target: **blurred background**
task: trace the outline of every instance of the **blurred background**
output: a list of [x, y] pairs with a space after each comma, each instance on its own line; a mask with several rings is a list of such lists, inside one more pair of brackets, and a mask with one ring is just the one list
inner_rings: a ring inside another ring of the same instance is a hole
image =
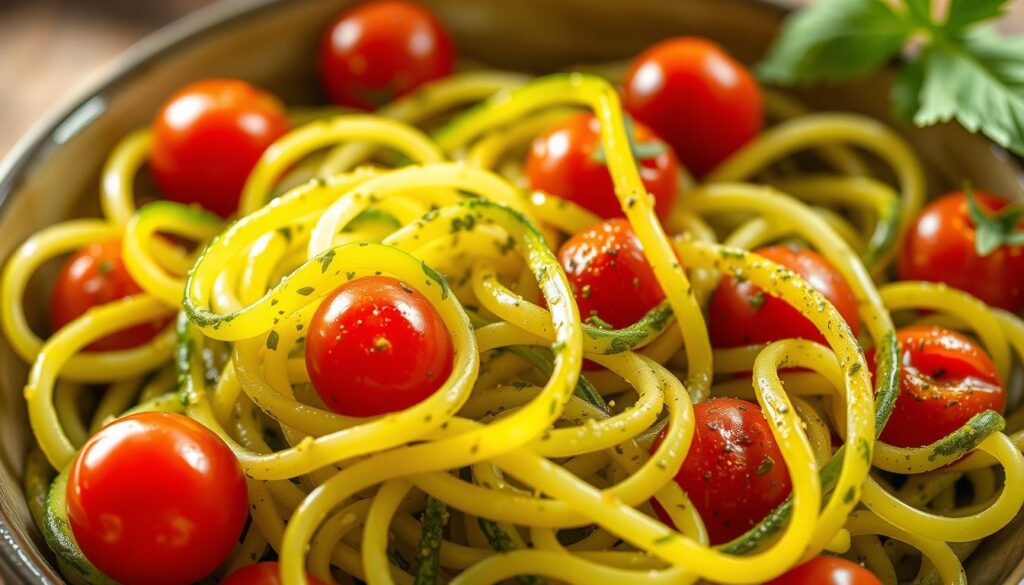
[[[122, 51], [147, 34], [190, 12], [217, 1], [238, 3], [248, 0], [0, 0], [0, 158], [35, 121], [80, 91]], [[1007, 31], [1024, 32], [1024, 0], [1013, 0], [1009, 18], [999, 25]], [[805, 0], [782, 0], [796, 4]]]
[[0, 157], [4, 154], [31, 124], [78, 92], [122, 51], [147, 34], [190, 12], [212, 3], [215, 0], [0, 0]]

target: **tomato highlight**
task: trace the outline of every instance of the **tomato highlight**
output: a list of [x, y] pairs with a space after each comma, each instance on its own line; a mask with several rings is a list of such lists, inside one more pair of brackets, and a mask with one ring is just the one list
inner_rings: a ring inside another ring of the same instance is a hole
[[[600, 125], [594, 114], [584, 113], [569, 117], [555, 125], [534, 140], [526, 159], [526, 171], [530, 187], [573, 202], [605, 219], [623, 216], [622, 206], [616, 195], [600, 141]], [[678, 197], [679, 173], [678, 163], [671, 149], [644, 124], [628, 123], [627, 129], [643, 183], [649, 193], [653, 195], [656, 214], [663, 221], [667, 218]]]
[[337, 104], [367, 110], [373, 110], [420, 87], [424, 83], [448, 76], [454, 71], [455, 53], [450, 36], [435, 16], [421, 6], [400, 0], [385, 0], [361, 5], [341, 14], [325, 32], [320, 45], [319, 72], [322, 84], [331, 101]]
[[949, 193], [927, 205], [909, 227], [898, 261], [898, 275], [901, 280], [922, 280], [943, 283], [967, 292], [988, 304], [1016, 313], [1024, 312], [1024, 236], [1022, 230], [1024, 219], [1021, 214], [1003, 215], [1007, 210], [1007, 202], [987, 192], [973, 190], [976, 206], [973, 214], [967, 193], [963, 191]]
[[75, 540], [87, 559], [106, 575], [124, 585], [177, 585], [199, 581], [217, 568], [232, 551], [248, 518], [248, 498], [242, 469], [231, 450], [215, 433], [188, 417], [174, 413], [148, 412], [125, 416], [104, 427], [86, 442], [72, 464], [67, 483], [68, 520]]
[[266, 149], [289, 130], [289, 123], [281, 103], [272, 95], [240, 80], [230, 79], [208, 79], [191, 84], [179, 90], [160, 109], [152, 125], [153, 136], [149, 162], [152, 175], [163, 196], [170, 200], [185, 204], [197, 204], [223, 217], [228, 217], [236, 211], [242, 190], [251, 171]]
[[[819, 330], [795, 308], [779, 298], [769, 295], [751, 282], [727, 274], [721, 279], [709, 303], [709, 332], [713, 347], [726, 348], [768, 343], [787, 338], [801, 338], [825, 344], [826, 340]], [[836, 308], [846, 321], [855, 337], [859, 333], [859, 323], [857, 305], [852, 290], [835, 268], [825, 258], [810, 250], [789, 246], [772, 246], [759, 249], [756, 253], [791, 270], [805, 280]]]
[[[885, 428], [880, 435], [881, 440], [894, 446], [911, 448], [929, 445], [962, 427], [973, 416], [990, 409], [1001, 414], [1005, 411], [1006, 391], [991, 359], [979, 345], [960, 333], [937, 326], [911, 326], [897, 331], [901, 369], [899, 384], [899, 394]], [[874, 349], [867, 353], [868, 364], [874, 368]]]
[[[686, 493], [704, 521], [711, 545], [722, 544], [742, 535], [787, 498], [792, 489], [790, 477], [775, 439], [759, 405], [735, 398], [713, 398], [694, 406], [694, 436], [685, 460], [674, 479]], [[656, 501], [651, 502], [662, 522], [672, 525], [670, 518]], [[650, 449], [653, 454], [663, 438], [663, 430]]]
[[409, 408], [430, 396], [446, 381], [452, 371], [454, 350], [449, 332], [437, 311], [423, 295], [397, 279], [384, 276], [367, 276], [344, 283], [326, 296], [311, 319], [305, 344], [305, 360], [314, 388], [327, 406], [339, 414], [357, 417], [368, 417]]
[[[58, 330], [94, 307], [120, 300], [144, 292], [129, 274], [122, 258], [122, 245], [120, 240], [112, 240], [88, 245], [74, 253], [64, 262], [56, 279], [50, 305], [50, 322], [53, 329]], [[166, 319], [135, 325], [104, 337], [86, 346], [85, 351], [109, 351], [129, 349], [145, 344], [158, 334], [169, 323]]]
[[760, 87], [750, 72], [716, 44], [705, 39], [692, 37], [680, 37], [664, 41], [648, 49], [634, 60], [624, 80], [623, 107], [638, 121], [648, 125], [671, 145], [682, 164], [696, 176], [703, 176], [755, 137], [762, 127], [762, 101]]

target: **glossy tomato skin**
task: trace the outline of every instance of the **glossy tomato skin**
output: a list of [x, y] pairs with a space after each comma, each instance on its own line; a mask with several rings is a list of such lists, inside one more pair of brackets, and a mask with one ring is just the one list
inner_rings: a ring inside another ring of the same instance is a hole
[[762, 125], [762, 101], [760, 88], [750, 72], [716, 44], [701, 38], [681, 37], [664, 41], [652, 47], [635, 59], [624, 80], [624, 107], [635, 119], [648, 125], [672, 146], [681, 163], [696, 176], [704, 175], [756, 136]]
[[[138, 286], [129, 274], [122, 258], [122, 247], [120, 239], [87, 245], [72, 255], [63, 263], [57, 278], [51, 300], [51, 325], [54, 330], [58, 330], [94, 307], [142, 293], [142, 289]], [[102, 351], [121, 350], [139, 346], [149, 341], [166, 325], [166, 321], [154, 321], [133, 326], [100, 339], [87, 346], [85, 351]]]
[[164, 197], [183, 204], [196, 204], [227, 218], [236, 211], [242, 189], [249, 174], [267, 147], [288, 131], [289, 123], [281, 103], [273, 96], [241, 80], [229, 79], [208, 79], [191, 84], [178, 91], [161, 108], [152, 124], [153, 136], [149, 162], [152, 174]]
[[[709, 303], [709, 330], [712, 343], [715, 347], [724, 348], [766, 343], [787, 338], [801, 338], [825, 344], [825, 339], [815, 326], [796, 309], [780, 299], [769, 295], [748, 281], [741, 282], [727, 274], [722, 278]], [[810, 250], [788, 246], [772, 246], [756, 250], [756, 253], [797, 273], [833, 304], [846, 321], [856, 337], [859, 329], [857, 304], [851, 289], [842, 277], [825, 258]]]
[[796, 567], [779, 577], [767, 583], [766, 585], [881, 585], [881, 581], [872, 573], [864, 567], [841, 558], [827, 555], [823, 555], [813, 558], [805, 563]]
[[[623, 217], [621, 204], [615, 194], [611, 175], [606, 165], [597, 154], [600, 149], [600, 124], [593, 114], [584, 113], [572, 116], [557, 124], [535, 139], [527, 156], [526, 171], [531, 189], [540, 190], [573, 202], [604, 218]], [[656, 214], [663, 221], [667, 218], [678, 196], [678, 163], [672, 150], [645, 125], [634, 123], [636, 142], [642, 145], [660, 144], [663, 148], [657, 155], [637, 161], [642, 180], [648, 192], [654, 196]]]
[[[786, 499], [791, 491], [791, 481], [780, 451], [759, 405], [743, 400], [731, 398], [713, 398], [694, 406], [695, 430], [691, 446], [675, 480], [686, 493], [704, 521], [712, 545], [728, 542], [744, 533]], [[654, 501], [656, 511], [664, 522], [670, 523], [670, 519]], [[651, 447], [652, 454], [662, 440], [664, 431]]]
[[593, 315], [618, 329], [632, 325], [663, 300], [665, 296], [655, 277], [653, 270], [644, 256], [642, 246], [627, 220], [619, 218], [604, 221], [577, 234], [565, 242], [559, 250], [558, 257], [572, 286], [581, 317], [585, 321]]
[[185, 416], [171, 413], [152, 412], [129, 415], [112, 423], [91, 437], [76, 457], [69, 472], [67, 494], [69, 522], [76, 541], [87, 558], [104, 573], [121, 584], [176, 585], [198, 581], [217, 568], [232, 551], [248, 517], [246, 483], [237, 459], [221, 439], [201, 424]]
[[426, 82], [446, 77], [454, 71], [455, 53], [449, 34], [429, 11], [412, 3], [399, 0], [385, 0], [364, 4], [341, 14], [325, 33], [321, 41], [319, 68], [320, 78], [331, 101], [337, 104], [367, 110], [373, 110], [400, 96], [408, 94]]
[[311, 320], [305, 346], [306, 363], [314, 388], [329, 408], [343, 415], [359, 417], [374, 416], [411, 407], [433, 394], [447, 379], [452, 371], [454, 351], [450, 334], [437, 311], [422, 294], [397, 279], [384, 276], [368, 276], [344, 283], [324, 298]]
[[[268, 561], [249, 565], [232, 572], [221, 581], [219, 585], [282, 585], [279, 562]], [[307, 574], [307, 579], [311, 585], [324, 585], [321, 581], [311, 575]]]
[[[958, 332], [935, 326], [912, 326], [897, 331], [901, 367], [898, 396], [892, 413], [881, 435], [882, 441], [898, 447], [919, 447], [933, 443], [963, 426], [971, 417], [986, 410], [1004, 413], [1006, 397], [1005, 388], [990, 357], [978, 344]], [[874, 369], [874, 349], [867, 353], [868, 364]]]
[[[898, 261], [898, 272], [900, 280], [923, 280], [943, 283], [965, 291], [987, 303], [1015, 313], [1024, 312], [1024, 246], [1003, 245], [984, 257], [979, 256], [975, 248], [976, 229], [969, 214], [966, 195], [962, 192], [953, 192], [938, 199], [927, 206], [910, 226]], [[980, 206], [991, 213], [1006, 208], [1007, 202], [989, 193], [974, 189], [974, 194]]]

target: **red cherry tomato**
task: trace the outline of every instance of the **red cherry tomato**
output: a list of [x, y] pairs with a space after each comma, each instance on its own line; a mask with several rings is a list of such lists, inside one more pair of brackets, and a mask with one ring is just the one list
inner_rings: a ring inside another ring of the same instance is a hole
[[[279, 563], [271, 561], [252, 564], [237, 570], [226, 577], [220, 583], [220, 585], [280, 585], [284, 582], [281, 580]], [[311, 585], [323, 585], [322, 582], [311, 575], [307, 574], [307, 579]]]
[[417, 404], [435, 392], [451, 374], [454, 351], [450, 335], [437, 311], [422, 294], [396, 279], [382, 276], [368, 276], [342, 284], [324, 299], [311, 320], [305, 346], [305, 359], [314, 388], [328, 407], [342, 415], [365, 417], [401, 410]]
[[[723, 276], [709, 303], [709, 332], [713, 346], [723, 348], [766, 343], [787, 338], [801, 338], [825, 344], [824, 336], [799, 311], [782, 300], [769, 295], [748, 281], [739, 281], [731, 276]], [[849, 325], [855, 336], [858, 331], [857, 303], [849, 286], [827, 260], [813, 251], [787, 246], [773, 246], [759, 249], [756, 253], [793, 271], [803, 278], [833, 304]]]
[[[982, 348], [962, 334], [938, 326], [913, 326], [898, 330], [897, 337], [900, 349], [900, 389], [893, 411], [881, 436], [881, 440], [898, 447], [919, 447], [933, 443], [963, 426], [971, 417], [986, 410], [1004, 412], [1006, 397], [1005, 389], [991, 360]], [[869, 350], [867, 357], [868, 364], [874, 367], [874, 350]]]
[[[51, 325], [56, 331], [94, 307], [119, 300], [128, 296], [139, 294], [142, 290], [130, 276], [122, 260], [120, 240], [89, 244], [76, 252], [65, 261], [58, 275], [51, 301]], [[166, 320], [136, 325], [100, 339], [87, 346], [85, 351], [100, 351], [121, 350], [141, 345], [152, 339], [166, 324]]]
[[[557, 124], [534, 140], [527, 157], [526, 170], [531, 189], [540, 190], [571, 201], [604, 218], [623, 217], [621, 206], [615, 194], [610, 172], [601, 156], [603, 152], [600, 142], [600, 124], [594, 115], [585, 113], [573, 116]], [[635, 141], [634, 154], [638, 160], [641, 177], [646, 188], [655, 198], [655, 210], [659, 218], [665, 220], [677, 199], [678, 187], [678, 163], [670, 148], [645, 125], [634, 123]]]
[[236, 457], [218, 436], [196, 421], [179, 414], [152, 412], [131, 415], [113, 422], [91, 437], [76, 457], [69, 473], [67, 489], [68, 517], [75, 540], [87, 558], [106, 575], [123, 584], [176, 585], [198, 581], [220, 566], [233, 549], [248, 517], [247, 485]]
[[[978, 230], [969, 212], [966, 195], [962, 192], [953, 192], [936, 200], [926, 207], [910, 226], [898, 263], [898, 271], [900, 280], [923, 280], [944, 283], [967, 292], [987, 303], [1015, 313], [1024, 312], [1024, 246], [1003, 244], [987, 255], [980, 256], [975, 247]], [[976, 190], [974, 194], [981, 207], [991, 213], [1002, 210], [1008, 203], [991, 194]]]
[[[790, 477], [769, 426], [759, 405], [743, 400], [731, 398], [714, 398], [694, 406], [695, 430], [690, 449], [674, 479], [686, 493], [704, 521], [712, 545], [728, 542], [744, 533], [786, 499], [791, 491]], [[657, 503], [653, 503], [659, 516], [666, 524], [671, 521]], [[652, 454], [663, 438], [664, 431], [651, 447]]]
[[641, 244], [627, 220], [619, 218], [602, 222], [575, 235], [563, 244], [558, 254], [561, 263], [574, 290], [574, 295], [582, 319], [606, 323], [617, 329], [626, 327], [636, 322], [665, 298], [652, 269], [644, 256]]
[[859, 565], [838, 557], [822, 555], [812, 559], [769, 582], [765, 585], [881, 585], [881, 581], [870, 571]]
[[331, 101], [338, 104], [368, 110], [372, 110], [396, 98], [411, 92], [424, 83], [451, 75], [454, 68], [455, 53], [449, 34], [427, 9], [408, 2], [392, 0], [364, 4], [341, 14], [325, 33], [321, 41], [319, 69], [321, 80]]
[[624, 81], [624, 106], [633, 117], [649, 126], [672, 146], [683, 165], [698, 177], [705, 174], [756, 136], [762, 126], [762, 104], [760, 88], [750, 72], [717, 45], [705, 39], [684, 37], [667, 40], [654, 46], [635, 59]]
[[164, 104], [153, 122], [153, 138], [149, 161], [152, 174], [163, 195], [168, 199], [186, 204], [197, 204], [224, 217], [231, 215], [237, 208], [241, 191], [250, 172], [268, 146], [288, 131], [289, 125], [281, 103], [273, 96], [242, 81], [230, 79], [210, 79], [191, 84], [178, 91]]

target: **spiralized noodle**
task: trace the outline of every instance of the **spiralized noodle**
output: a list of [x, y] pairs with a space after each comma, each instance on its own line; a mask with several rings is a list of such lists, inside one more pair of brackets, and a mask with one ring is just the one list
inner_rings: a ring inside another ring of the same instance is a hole
[[[435, 530], [437, 572], [452, 583], [494, 583], [517, 576], [593, 584], [759, 583], [825, 550], [861, 559], [885, 583], [895, 583], [906, 558], [919, 559], [919, 578], [966, 584], [962, 559], [1014, 517], [1024, 502], [1024, 415], [984, 413], [934, 445], [908, 450], [877, 440], [895, 401], [898, 370], [892, 313], [922, 309], [977, 336], [1006, 380], [1024, 355], [1024, 326], [1018, 318], [945, 286], [916, 282], [885, 283], [881, 277], [905, 226], [925, 200], [924, 171], [896, 133], [861, 115], [808, 113], [787, 98], [769, 93], [768, 108], [780, 121], [719, 166], [699, 186], [680, 176], [687, 192], [664, 225], [657, 220], [631, 153], [616, 88], [596, 75], [573, 73], [534, 79], [498, 72], [471, 72], [437, 82], [370, 115], [338, 115], [299, 126], [267, 150], [244, 186], [239, 220], [229, 224], [206, 212], [162, 200], [137, 207], [132, 185], [149, 152], [149, 131], [131, 133], [112, 153], [101, 180], [102, 219], [77, 219], [47, 228], [24, 243], [7, 262], [1, 286], [3, 328], [14, 350], [32, 366], [24, 393], [39, 450], [25, 476], [31, 499], [60, 471], [51, 493], [62, 493], [63, 472], [88, 434], [124, 411], [181, 410], [216, 432], [234, 450], [247, 475], [252, 521], [227, 567], [234, 570], [273, 549], [280, 557], [287, 585], [304, 584], [306, 570], [326, 581], [334, 570], [375, 584], [414, 583], [424, 531]], [[418, 289], [438, 311], [455, 345], [453, 373], [434, 395], [405, 411], [364, 419], [338, 415], [315, 401], [302, 360], [303, 332], [321, 298], [346, 281], [384, 272]], [[525, 192], [515, 153], [554, 121], [579, 107], [594, 111], [619, 201], [667, 298], [638, 323], [612, 332], [582, 322], [567, 278], [552, 250], [562, 239], [598, 221], [590, 212], [549, 194]], [[738, 540], [712, 548], [699, 514], [674, 479], [694, 435], [693, 405], [716, 395], [744, 396], [761, 404], [792, 480], [792, 497]], [[126, 268], [145, 293], [91, 310], [44, 341], [30, 328], [23, 304], [30, 277], [47, 262], [87, 243], [121, 237]], [[713, 352], [702, 309], [722, 274], [739, 274], [808, 317], [828, 344], [797, 340]], [[859, 341], [836, 309], [798, 275], [748, 250], [795, 236], [827, 258], [852, 288], [867, 335]], [[142, 347], [121, 351], [82, 352], [84, 346], [126, 326], [176, 314], [178, 321]], [[808, 149], [836, 171], [786, 172], [776, 163]], [[317, 176], [280, 192], [299, 163], [319, 155]], [[871, 176], [864, 151], [888, 165], [896, 184]], [[48, 535], [59, 534], [61, 517], [44, 520], [45, 495], [32, 510]], [[83, 384], [102, 384], [95, 412], [83, 410], [76, 393], [95, 391]], [[420, 519], [420, 513], [444, 504], [448, 531]], [[104, 578], [84, 562], [63, 567], [90, 583]], [[861, 343], [875, 348], [880, 358], [873, 388]], [[383, 150], [397, 151], [405, 166], [370, 165]], [[429, 135], [412, 125], [450, 115], [472, 103]], [[669, 514], [678, 530], [657, 520], [647, 507], [653, 497]], [[960, 480], [971, 482], [972, 502], [956, 498]], [[161, 236], [169, 234], [197, 244], [193, 253]], [[585, 357], [607, 369], [580, 376]], [[52, 540], [58, 551], [74, 550], [74, 542]], [[907, 477], [899, 488], [889, 482], [893, 472]], [[665, 436], [652, 453], [647, 450], [658, 431]]]

